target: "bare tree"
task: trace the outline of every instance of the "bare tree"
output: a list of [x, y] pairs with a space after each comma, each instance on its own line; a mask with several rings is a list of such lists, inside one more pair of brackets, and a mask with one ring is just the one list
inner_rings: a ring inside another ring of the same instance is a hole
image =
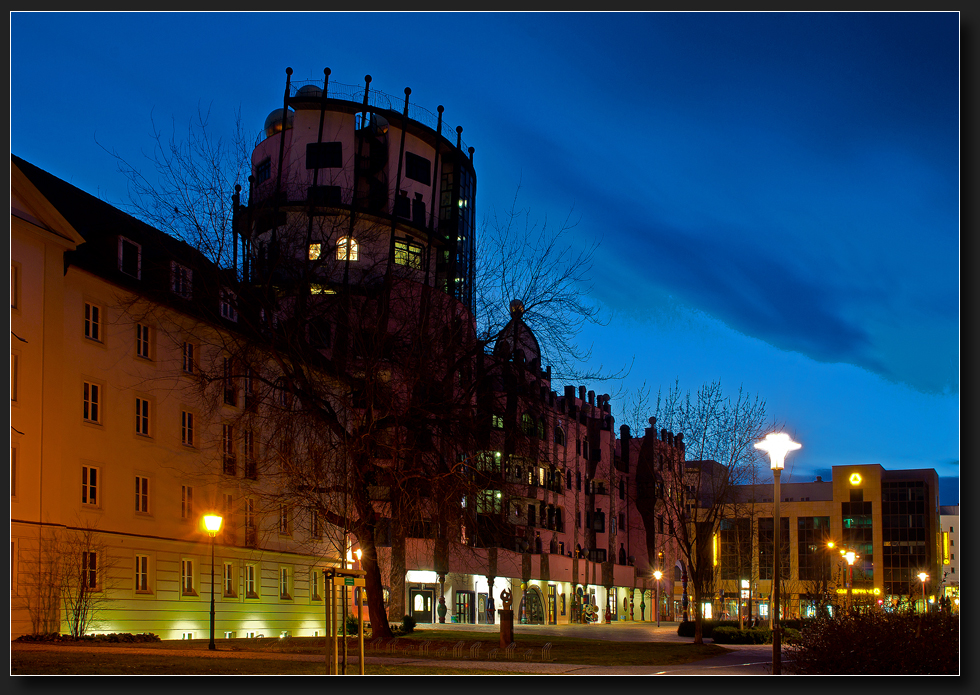
[[[119, 156], [120, 170], [131, 180], [131, 210], [137, 217], [187, 243], [189, 248], [170, 249], [192, 273], [195, 291], [222, 302], [175, 303], [172, 297], [151, 294], [129, 304], [130, 312], [158, 312], [157, 325], [168, 326], [175, 350], [191, 335], [200, 347], [198, 398], [210, 407], [216, 455], [207, 474], [217, 476], [224, 465], [236, 470], [238, 455], [223, 440], [226, 425], [257, 437], [244, 454], [243, 494], [257, 501], [256, 517], [300, 514], [329, 528], [307, 549], [343, 560], [350, 535], [357, 539], [366, 576], [367, 603], [375, 636], [391, 637], [388, 616], [401, 617], [406, 537], [433, 540], [439, 565], [455, 545], [465, 544], [459, 531], [468, 522], [460, 501], [477, 498], [489, 481], [475, 474], [475, 459], [489, 422], [479, 403], [480, 394], [492, 389], [503, 357], [490, 350], [506, 323], [501, 313], [511, 299], [521, 299], [552, 360], [569, 367], [584, 355], [574, 343], [574, 329], [598, 320], [599, 310], [585, 298], [594, 247], [575, 253], [566, 244], [567, 225], [539, 229], [514, 209], [502, 223], [489, 225], [477, 275], [473, 313], [428, 281], [429, 256], [369, 255], [368, 248], [385, 248], [394, 236], [394, 215], [365, 214], [357, 202], [327, 215], [311, 201], [282, 202], [291, 182], [275, 179], [275, 188], [230, 189], [250, 169], [241, 134], [230, 145], [209, 135], [206, 115], [190, 126], [186, 141], [154, 131], [155, 148], [147, 157], [154, 175], [146, 176]], [[379, 548], [391, 544], [392, 605], [385, 610]], [[356, 228], [361, 257], [352, 245], [320, 248], [317, 239], [345, 239]], [[263, 547], [260, 530], [246, 520], [245, 543]], [[234, 419], [218, 414], [224, 403], [239, 408]], [[412, 279], [425, 272], [426, 283]]]
[[669, 532], [684, 560], [694, 599], [695, 643], [703, 642], [701, 603], [708, 596], [714, 581], [714, 536], [734, 499], [735, 487], [753, 480], [760, 458], [753, 444], [764, 436], [766, 429], [765, 402], [758, 397], [750, 397], [741, 387], [734, 398], [725, 395], [719, 381], [702, 385], [693, 398], [689, 391], [682, 393], [678, 382], [664, 394], [658, 392], [656, 413], [658, 421], [664, 425], [664, 436], [676, 430], [675, 442], [679, 455], [668, 457], [662, 471], [657, 472], [662, 494], [653, 503], [669, 520]]

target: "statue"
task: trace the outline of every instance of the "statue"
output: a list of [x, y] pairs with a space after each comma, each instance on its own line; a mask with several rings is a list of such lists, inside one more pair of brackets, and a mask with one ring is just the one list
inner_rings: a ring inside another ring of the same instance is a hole
[[512, 603], [512, 595], [509, 589], [505, 589], [501, 592], [500, 597], [502, 601], [502, 606], [505, 611], [511, 609]]

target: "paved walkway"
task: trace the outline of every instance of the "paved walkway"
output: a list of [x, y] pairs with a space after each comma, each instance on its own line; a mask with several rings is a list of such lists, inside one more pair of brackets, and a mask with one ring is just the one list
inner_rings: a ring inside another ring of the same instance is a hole
[[[614, 666], [508, 661], [438, 660], [386, 655], [367, 655], [364, 662], [370, 664], [414, 664], [430, 666], [438, 664], [447, 668], [496, 670], [516, 674], [610, 675], [767, 675], [771, 667], [772, 645], [725, 645], [730, 651], [717, 657], [675, 666]], [[547, 635], [588, 638], [607, 641], [659, 642], [692, 643], [692, 638], [677, 636], [677, 623], [625, 623], [581, 625], [515, 625], [515, 637], [522, 635]], [[247, 658], [251, 656], [272, 659], [323, 662], [325, 658], [322, 654], [295, 654], [271, 651], [252, 652], [219, 648], [214, 651], [197, 648], [172, 648], [102, 645], [72, 645], [68, 647], [54, 644], [12, 642], [12, 650], [51, 650], [68, 648], [86, 651], [184, 655], [205, 658]], [[476, 633], [499, 634], [499, 625], [421, 624], [415, 630], [420, 633], [435, 629], [449, 629]], [[350, 654], [348, 662], [356, 667], [357, 654]]]

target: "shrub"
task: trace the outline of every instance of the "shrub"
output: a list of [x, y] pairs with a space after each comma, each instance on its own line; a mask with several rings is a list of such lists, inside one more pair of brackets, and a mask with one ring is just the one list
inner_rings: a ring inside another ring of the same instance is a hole
[[[707, 638], [711, 637], [714, 629], [721, 626], [738, 628], [738, 621], [726, 621], [702, 620], [702, 637]], [[688, 637], [694, 637], [695, 633], [695, 621], [683, 621], [678, 626], [677, 636]]]
[[67, 635], [63, 635], [56, 633], [48, 633], [39, 635], [23, 635], [14, 640], [24, 642], [109, 642], [113, 643], [124, 642], [157, 642], [162, 641], [158, 635], [151, 633], [114, 633], [83, 635], [77, 638]]
[[801, 674], [866, 674], [870, 675], [941, 674], [955, 675], [959, 673], [959, 627], [956, 617], [945, 614], [920, 615], [872, 610], [867, 612], [850, 614], [844, 613], [807, 622], [796, 641], [788, 642], [788, 670]]
[[346, 619], [346, 634], [352, 636], [356, 636], [358, 633], [359, 622], [357, 617], [353, 615], [348, 615]]
[[416, 624], [416, 620], [412, 617], [408, 615], [404, 615], [402, 623], [402, 630], [403, 634], [408, 634], [414, 631]]
[[[720, 644], [772, 644], [772, 631], [767, 627], [761, 627], [741, 629], [730, 626], [719, 626], [714, 628], [712, 635], [713, 641]], [[789, 638], [790, 632], [796, 633], [796, 630], [786, 629], [784, 632], [784, 640]]]

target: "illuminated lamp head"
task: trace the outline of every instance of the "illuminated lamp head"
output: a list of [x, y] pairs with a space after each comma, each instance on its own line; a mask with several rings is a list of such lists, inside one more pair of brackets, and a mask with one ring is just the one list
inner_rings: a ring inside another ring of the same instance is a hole
[[782, 470], [784, 467], [784, 461], [787, 453], [801, 448], [801, 444], [794, 442], [786, 433], [781, 432], [768, 434], [764, 440], [755, 444], [755, 448], [768, 452], [772, 470]]

